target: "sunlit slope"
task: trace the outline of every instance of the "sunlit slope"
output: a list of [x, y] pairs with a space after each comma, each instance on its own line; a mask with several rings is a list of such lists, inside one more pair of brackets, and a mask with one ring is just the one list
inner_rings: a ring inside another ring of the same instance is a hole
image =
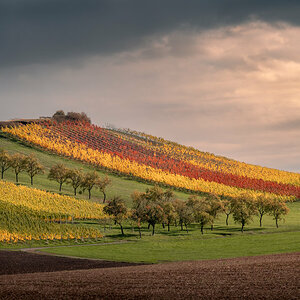
[[17, 127], [3, 129], [3, 131], [31, 143], [59, 154], [112, 170], [149, 181], [162, 183], [179, 188], [228, 196], [237, 196], [246, 191], [254, 196], [264, 193], [274, 194], [287, 200], [300, 197], [300, 174], [276, 170], [242, 163], [213, 155], [145, 134], [128, 131], [124, 132], [106, 129], [85, 123], [75, 122], [64, 122], [60, 123], [49, 122], [42, 124], [35, 124], [21, 125]]
[[72, 224], [77, 219], [89, 218], [92, 219], [100, 219], [105, 218], [102, 209], [102, 205], [82, 200], [78, 200], [73, 198], [22, 186], [17, 186], [11, 182], [0, 181], [0, 242], [13, 242], [29, 240], [68, 239], [94, 237], [101, 237], [100, 231], [94, 228], [89, 228], [79, 224]]

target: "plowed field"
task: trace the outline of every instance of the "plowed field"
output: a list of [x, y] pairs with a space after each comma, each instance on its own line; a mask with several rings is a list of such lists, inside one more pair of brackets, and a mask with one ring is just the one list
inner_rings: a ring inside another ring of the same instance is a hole
[[[286, 254], [205, 261], [195, 261], [168, 263], [153, 265], [143, 265], [122, 267], [118, 266], [109, 268], [98, 268], [83, 270], [62, 271], [33, 273], [5, 275], [0, 275], [0, 298], [5, 299], [127, 299], [226, 299], [300, 299], [300, 253]], [[45, 266], [51, 258], [51, 271], [55, 270], [55, 259], [61, 270], [61, 258], [50, 256], [41, 256]], [[84, 261], [89, 265], [98, 261], [79, 260], [81, 265]], [[36, 266], [32, 260], [32, 272], [37, 272]], [[26, 257], [28, 263], [36, 253]], [[72, 259], [76, 267], [76, 259]], [[0, 267], [3, 268], [3, 260]]]

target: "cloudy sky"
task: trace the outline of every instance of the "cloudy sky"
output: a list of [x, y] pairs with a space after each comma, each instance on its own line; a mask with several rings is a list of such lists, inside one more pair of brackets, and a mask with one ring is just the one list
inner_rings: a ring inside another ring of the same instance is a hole
[[255, 164], [293, 171], [300, 173], [300, 0], [90, 0], [0, 0], [0, 119], [5, 120], [18, 117], [27, 118], [51, 115], [57, 110], [86, 112], [96, 124], [103, 125], [108, 123], [145, 132], [196, 147], [201, 150]]

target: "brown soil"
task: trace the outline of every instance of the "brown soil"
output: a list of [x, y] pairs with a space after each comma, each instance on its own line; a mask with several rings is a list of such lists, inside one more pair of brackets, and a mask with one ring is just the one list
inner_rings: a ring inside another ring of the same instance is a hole
[[[218, 299], [300, 299], [300, 252], [291, 254], [286, 254], [206, 261], [181, 262], [153, 265], [146, 265], [97, 269], [26, 274], [4, 275], [0, 276], [0, 298], [7, 299], [122, 299]], [[47, 259], [44, 255], [42, 259]]]
[[28, 253], [20, 251], [0, 251], [0, 275], [19, 274], [29, 273], [46, 272], [50, 272], [70, 270], [105, 268], [128, 266], [137, 265], [139, 264], [121, 262], [116, 262], [100, 260], [79, 259], [62, 257], [47, 255], [41, 255], [32, 253]]

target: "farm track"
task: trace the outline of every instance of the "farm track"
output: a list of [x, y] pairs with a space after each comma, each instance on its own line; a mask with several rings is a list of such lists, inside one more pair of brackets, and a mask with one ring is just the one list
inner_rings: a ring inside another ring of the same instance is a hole
[[[179, 262], [151, 265], [143, 265], [122, 267], [118, 266], [107, 268], [94, 268], [96, 261], [80, 260], [73, 259], [74, 266], [77, 270], [37, 273], [5, 275], [0, 275], [0, 299], [7, 299], [136, 299], [168, 299], [172, 298], [181, 299], [300, 299], [300, 252], [296, 253], [216, 260]], [[27, 255], [27, 259], [19, 259], [20, 263], [31, 267], [27, 271], [38, 271], [32, 259], [36, 259], [40, 255], [14, 251], [2, 251], [1, 266], [11, 262], [6, 255]], [[41, 256], [41, 262], [44, 267], [50, 267], [54, 270], [56, 266], [63, 267], [61, 260], [72, 260], [66, 258], [47, 256]], [[93, 269], [78, 270], [78, 265], [87, 262], [87, 267], [93, 264]]]

